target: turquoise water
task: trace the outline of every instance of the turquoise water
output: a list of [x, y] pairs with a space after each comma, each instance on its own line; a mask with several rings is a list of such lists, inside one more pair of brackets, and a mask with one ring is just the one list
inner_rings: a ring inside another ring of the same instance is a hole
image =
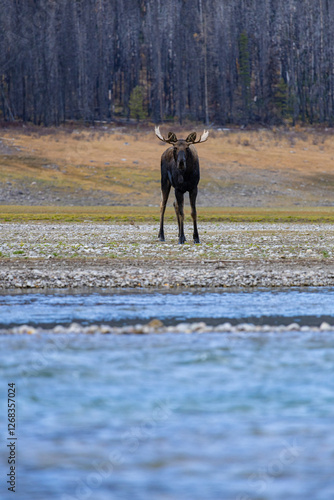
[[[1, 375], [0, 404], [1, 437], [0, 498], [17, 498], [21, 500], [117, 499], [124, 500], [233, 500], [278, 500], [294, 499], [329, 500], [334, 498], [333, 466], [334, 462], [334, 332], [311, 332], [211, 334], [115, 335], [68, 335], [2, 336], [0, 358]], [[324, 310], [317, 306], [331, 290], [280, 292], [258, 292], [269, 296], [233, 292], [221, 302], [230, 304], [224, 315], [261, 318], [261, 299], [263, 313], [274, 321], [287, 317], [289, 321], [324, 316], [334, 319], [329, 300], [323, 300]], [[14, 381], [17, 389], [17, 495], [6, 490], [7, 458], [6, 439], [7, 385]], [[215, 297], [209, 294], [163, 295], [167, 301], [190, 299], [202, 304], [192, 312], [182, 309], [182, 318], [201, 318], [218, 309], [222, 297], [217, 293]], [[132, 319], [135, 294], [122, 294], [122, 298], [107, 295], [87, 295], [91, 305], [79, 317], [89, 323], [89, 310], [94, 316], [94, 303], [101, 302], [108, 309], [109, 301], [130, 298]], [[142, 302], [138, 314], [162, 296], [153, 294], [140, 294]], [[110, 313], [109, 321], [126, 322], [123, 306]], [[46, 315], [47, 296], [38, 316], [50, 324], [57, 318]], [[58, 294], [56, 300], [81, 300], [83, 305], [85, 295], [66, 296]], [[165, 320], [173, 323], [175, 314], [167, 310]], [[64, 322], [73, 320], [69, 308], [62, 318]], [[36, 314], [27, 306], [28, 323]], [[22, 294], [15, 299], [29, 302]], [[3, 295], [2, 310], [7, 307]]]

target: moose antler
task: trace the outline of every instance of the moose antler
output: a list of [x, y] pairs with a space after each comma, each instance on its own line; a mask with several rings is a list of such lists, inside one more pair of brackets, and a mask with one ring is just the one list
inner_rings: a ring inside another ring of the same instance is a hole
[[[199, 140], [196, 141], [196, 136], [197, 136], [195, 132], [193, 132], [186, 138], [186, 142], [190, 144], [195, 144], [204, 142], [208, 139], [209, 133], [209, 131], [204, 130], [203, 134], [201, 135]], [[173, 144], [177, 142], [178, 140], [175, 134], [176, 133], [170, 132], [168, 134], [168, 139], [164, 138], [160, 131], [159, 127], [155, 127], [155, 133], [158, 138], [162, 141], [166, 143]]]
[[177, 142], [178, 140], [175, 134], [176, 133], [170, 132], [168, 134], [168, 138], [166, 139], [163, 137], [160, 131], [159, 127], [155, 127], [155, 133], [158, 138], [162, 141], [166, 143], [173, 144]]
[[204, 130], [204, 131], [200, 137], [200, 138], [197, 142], [196, 139], [196, 133], [194, 132], [189, 135], [186, 140], [188, 142], [192, 144], [195, 144], [204, 142], [208, 139], [209, 133], [209, 131]]

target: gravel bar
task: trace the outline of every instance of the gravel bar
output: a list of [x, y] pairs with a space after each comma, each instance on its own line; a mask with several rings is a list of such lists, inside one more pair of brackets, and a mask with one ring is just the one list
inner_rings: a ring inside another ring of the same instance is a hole
[[202, 223], [198, 225], [202, 244], [196, 246], [191, 242], [192, 228], [190, 224], [186, 224], [185, 232], [189, 240], [185, 245], [178, 245], [176, 224], [166, 224], [166, 242], [157, 241], [157, 224], [108, 224], [86, 223], [53, 224], [47, 223], [2, 223], [0, 227], [0, 290], [19, 289], [96, 288], [162, 288], [273, 287], [314, 286], [334, 286], [334, 225], [329, 224], [265, 223]]

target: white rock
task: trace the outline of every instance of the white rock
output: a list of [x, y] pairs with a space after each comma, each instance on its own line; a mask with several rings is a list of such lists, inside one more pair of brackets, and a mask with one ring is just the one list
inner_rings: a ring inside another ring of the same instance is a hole
[[237, 331], [244, 331], [248, 332], [250, 331], [254, 331], [254, 327], [255, 328], [254, 324], [248, 323], [241, 323], [237, 325], [236, 328]]
[[334, 327], [329, 324], [330, 323], [324, 322], [320, 325], [320, 331], [326, 331], [333, 330], [334, 328]]
[[214, 330], [214, 331], [221, 332], [228, 332], [232, 331], [233, 328], [231, 323], [227, 322], [223, 323], [225, 324], [221, 324], [215, 327]]
[[15, 333], [22, 334], [36, 334], [36, 329], [33, 327], [29, 325], [21, 325], [15, 329]]
[[300, 329], [300, 325], [296, 323], [293, 323], [289, 324], [286, 328], [287, 331], [299, 331]]
[[81, 325], [77, 323], [73, 322], [69, 327], [67, 331], [69, 332], [67, 333], [81, 333], [83, 329]]
[[57, 325], [57, 326], [53, 328], [52, 332], [58, 334], [62, 334], [67, 333], [68, 330], [62, 325]]

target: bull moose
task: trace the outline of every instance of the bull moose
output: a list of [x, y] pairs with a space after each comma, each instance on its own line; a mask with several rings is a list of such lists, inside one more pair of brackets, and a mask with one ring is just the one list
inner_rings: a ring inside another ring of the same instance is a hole
[[155, 135], [162, 141], [171, 145], [162, 155], [161, 160], [161, 192], [162, 196], [160, 208], [160, 228], [158, 237], [160, 241], [165, 241], [164, 232], [164, 215], [167, 202], [171, 187], [175, 189], [175, 199], [174, 204], [178, 225], [178, 230], [179, 244], [183, 244], [186, 240], [184, 233], [184, 193], [189, 192], [189, 197], [191, 208], [191, 214], [193, 221], [193, 237], [194, 243], [200, 243], [197, 226], [196, 200], [198, 189], [197, 187], [200, 179], [199, 159], [194, 144], [205, 142], [208, 138], [209, 132], [205, 130], [198, 141], [196, 141], [196, 133], [192, 132], [186, 139], [178, 139], [174, 132], [169, 132], [166, 140], [160, 132], [159, 127], [155, 127]]

